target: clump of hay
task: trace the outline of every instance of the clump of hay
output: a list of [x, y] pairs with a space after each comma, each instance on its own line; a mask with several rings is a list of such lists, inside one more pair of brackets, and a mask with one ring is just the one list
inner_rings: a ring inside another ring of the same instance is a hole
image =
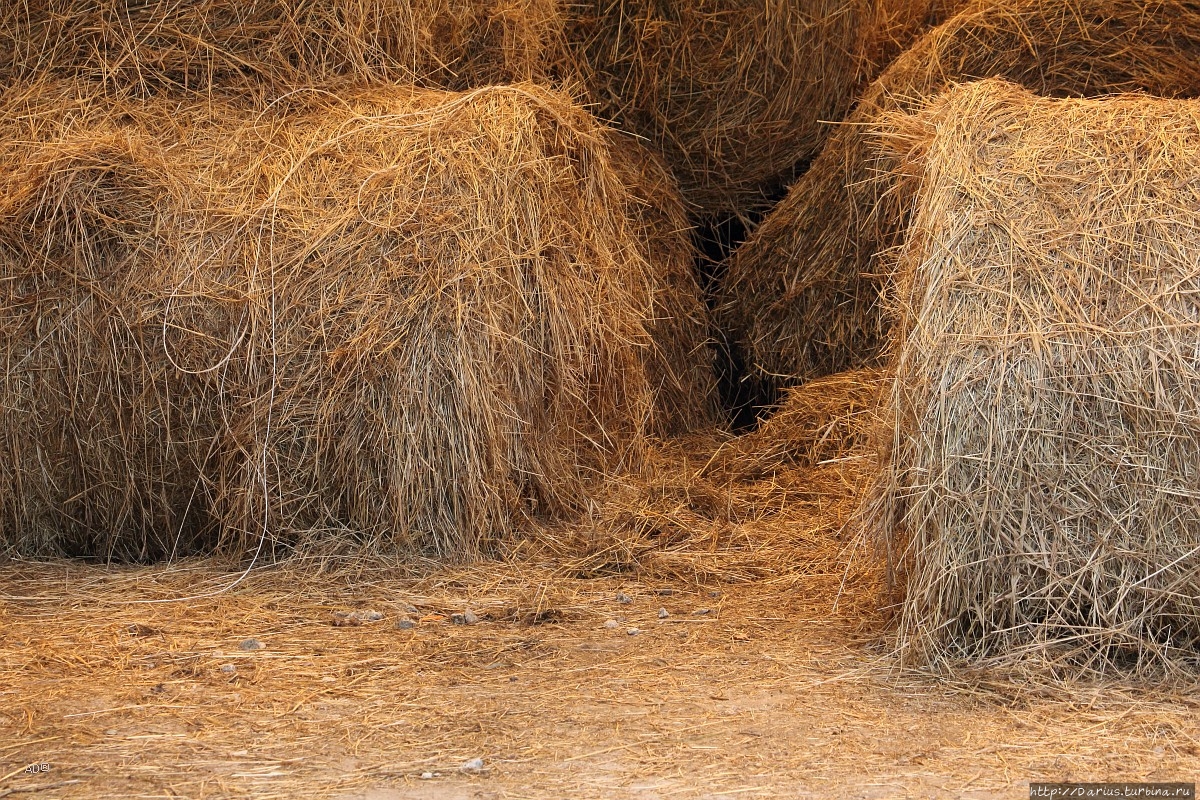
[[880, 316], [878, 301], [886, 269], [874, 262], [877, 254], [900, 243], [907, 218], [907, 203], [892, 190], [890, 162], [873, 159], [872, 126], [882, 113], [910, 109], [953, 82], [999, 76], [1045, 95], [1091, 95], [1137, 90], [1168, 96], [1200, 93], [1200, 9], [1179, 0], [1161, 0], [1148, 4], [1131, 0], [974, 0], [947, 22], [924, 36], [874, 82], [807, 172], [731, 260], [724, 288], [722, 322], [744, 349], [750, 369], [785, 385], [871, 363], [886, 340], [886, 325]]
[[[6, 139], [6, 164], [29, 174], [5, 181], [0, 225], [6, 313], [23, 315], [2, 341], [8, 376], [0, 482], [18, 499], [4, 508], [3, 537], [21, 550], [95, 552], [95, 536], [106, 536], [104, 554], [133, 557], [171, 552], [182, 530], [238, 550], [306, 543], [326, 532], [371, 544], [463, 557], [490, 548], [530, 518], [550, 518], [579, 509], [599, 477], [637, 465], [652, 407], [648, 370], [656, 297], [641, 207], [611, 165], [609, 133], [564, 97], [527, 83], [457, 94], [398, 87], [329, 94], [308, 91], [260, 110], [204, 103], [114, 104], [104, 97], [42, 103], [34, 90], [4, 118], [27, 133]], [[95, 470], [67, 479], [72, 459], [93, 440], [108, 443]], [[40, 513], [54, 516], [39, 539], [24, 487], [40, 482]]]
[[993, 80], [955, 90], [916, 119], [899, 122], [893, 138], [920, 179], [915, 214], [898, 271], [896, 340], [879, 443], [880, 468], [865, 502], [866, 529], [889, 544], [904, 591], [899, 640], [909, 657], [934, 662], [960, 657], [1043, 659], [1052, 664], [1102, 671], [1114, 664], [1159, 665], [1200, 660], [1200, 179], [1200, 102], [1131, 96], [1104, 100], [1040, 99], [1013, 85]]
[[669, 0], [593, 0], [572, 5], [566, 36], [588, 96], [601, 116], [615, 120], [619, 127], [645, 138], [661, 153], [680, 184], [686, 199], [704, 213], [737, 212], [764, 201], [765, 195], [782, 188], [793, 176], [794, 167], [817, 153], [829, 128], [822, 121], [840, 119], [849, 105], [873, 16], [868, 0], [817, 0], [800, 4], [783, 0]]
[[135, 3], [124, 0], [25, 0], [9, 3], [0, 12], [0, 83], [50, 76], [91, 79], [101, 82], [110, 93], [147, 93], [166, 89], [202, 91], [231, 84], [265, 86], [281, 91], [339, 76], [360, 81], [411, 81], [442, 88], [464, 88], [541, 77], [544, 65], [562, 61], [562, 20], [558, 0], [253, 0], [153, 0]]
[[814, 467], [824, 462], [859, 455], [875, 427], [875, 408], [884, 383], [881, 370], [860, 369], [815, 380], [787, 391], [779, 406], [758, 429], [741, 437], [736, 445], [738, 467], [744, 474], [762, 476], [791, 467]]

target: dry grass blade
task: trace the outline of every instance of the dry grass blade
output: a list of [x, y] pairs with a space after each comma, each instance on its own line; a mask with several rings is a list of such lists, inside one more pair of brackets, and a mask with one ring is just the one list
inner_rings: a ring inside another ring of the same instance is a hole
[[891, 385], [878, 438], [879, 467], [864, 505], [868, 532], [888, 545], [905, 592], [899, 642], [910, 658], [936, 662], [964, 656], [1045, 666], [1064, 674], [1127, 667], [1154, 669], [1200, 665], [1200, 263], [1199, 103], [1133, 96], [1103, 100], [1045, 100], [998, 80], [960, 87], [892, 131], [920, 178], [912, 231], [900, 258], [894, 308], [897, 319]]
[[953, 82], [999, 76], [1046, 95], [1093, 95], [1142, 89], [1165, 97], [1200, 93], [1200, 13], [1192, 3], [1175, 0], [1066, 0], [974, 0], [946, 23], [920, 39], [870, 87], [808, 171], [731, 260], [727, 279], [722, 324], [740, 341], [752, 368], [777, 381], [792, 383], [872, 363], [886, 338], [886, 323], [880, 315], [878, 302], [886, 268], [875, 263], [876, 255], [901, 242], [909, 204], [892, 189], [891, 162], [873, 158], [871, 127], [882, 113], [912, 108]]

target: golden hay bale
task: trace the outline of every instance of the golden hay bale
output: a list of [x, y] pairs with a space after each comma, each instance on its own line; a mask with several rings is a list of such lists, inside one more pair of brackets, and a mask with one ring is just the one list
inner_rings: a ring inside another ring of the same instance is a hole
[[955, 81], [999, 76], [1046, 95], [1092, 95], [1141, 89], [1167, 97], [1200, 92], [1200, 9], [1182, 0], [1156, 0], [1150, 4], [1133, 0], [976, 0], [905, 52], [868, 90], [805, 175], [730, 260], [720, 320], [744, 349], [747, 363], [760, 374], [789, 384], [871, 363], [887, 336], [877, 304], [886, 270], [873, 262], [876, 255], [901, 241], [908, 204], [891, 189], [890, 164], [873, 160], [871, 127], [883, 112], [908, 109]]
[[533, 78], [542, 74], [541, 64], [560, 61], [562, 25], [558, 0], [253, 0], [152, 0], [135, 3], [124, 0], [21, 0], [0, 8], [0, 83], [52, 75], [102, 80], [111, 93], [150, 92], [167, 88], [200, 91], [228, 84], [263, 85], [285, 91], [335, 76], [347, 76], [363, 81], [414, 81], [441, 88], [461, 88]]
[[589, 100], [597, 104], [599, 114], [649, 141], [665, 158], [689, 202], [705, 213], [735, 212], [764, 201], [765, 194], [782, 188], [792, 178], [794, 167], [817, 153], [829, 127], [821, 121], [840, 119], [849, 105], [872, 18], [870, 0], [659, 0], [592, 0], [572, 4], [566, 35]]
[[1099, 670], [1116, 663], [1160, 666], [1178, 658], [1196, 665], [1200, 646], [1200, 222], [1200, 102], [1132, 96], [1102, 100], [1046, 100], [998, 80], [959, 88], [895, 130], [920, 178], [914, 217], [898, 270], [896, 340], [879, 440], [880, 468], [865, 502], [866, 529], [890, 545], [905, 592], [899, 640], [911, 657], [932, 661], [961, 656], [1026, 657]]
[[[528, 516], [551, 517], [578, 508], [598, 476], [637, 464], [652, 405], [646, 373], [655, 290], [640, 207], [610, 165], [609, 133], [562, 96], [528, 84], [453, 94], [404, 88], [299, 94], [256, 113], [220, 102], [120, 104], [32, 91], [6, 113], [5, 163], [31, 174], [3, 182], [3, 307], [23, 323], [4, 327], [8, 381], [0, 484], [18, 504], [4, 507], [4, 539], [26, 551], [106, 539], [105, 552], [125, 557], [169, 553], [192, 505], [205, 510], [190, 531], [199, 536], [217, 526], [231, 548], [309, 541], [323, 529], [368, 542], [464, 557], [491, 546]], [[94, 470], [70, 474], [70, 461], [96, 441], [108, 443]], [[24, 497], [34, 497], [54, 520], [40, 540], [29, 538], [34, 519]], [[62, 418], [63, 434], [41, 423]]]

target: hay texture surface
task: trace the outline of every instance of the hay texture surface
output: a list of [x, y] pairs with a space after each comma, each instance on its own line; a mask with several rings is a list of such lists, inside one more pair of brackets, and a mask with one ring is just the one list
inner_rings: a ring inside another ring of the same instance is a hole
[[21, 550], [145, 557], [212, 543], [214, 535], [236, 550], [304, 543], [328, 534], [383, 547], [464, 556], [486, 549], [531, 517], [554, 517], [580, 507], [594, 479], [637, 463], [653, 400], [647, 376], [657, 288], [634, 198], [610, 163], [607, 133], [564, 97], [527, 84], [459, 94], [402, 88], [302, 94], [262, 111], [220, 105], [110, 104], [109, 100], [30, 91], [5, 117], [12, 135], [5, 140], [0, 233], [5, 373], [0, 470], [3, 540]]
[[415, 81], [428, 86], [457, 89], [536, 78], [544, 65], [561, 59], [562, 18], [557, 0], [255, 0], [246, 3], [235, 0], [18, 0], [0, 8], [0, 83], [51, 76], [100, 80], [111, 93], [146, 93], [168, 88], [201, 91], [229, 84], [264, 86], [281, 91], [339, 76], [358, 81]]
[[816, 154], [828, 131], [822, 120], [840, 119], [849, 105], [873, 17], [868, 0], [668, 0], [591, 0], [573, 5], [566, 34], [590, 101], [598, 104], [597, 113], [650, 142], [665, 158], [689, 202], [705, 213], [734, 212], [764, 201], [764, 194], [781, 188], [793, 177], [793, 167]]
[[911, 108], [955, 82], [1001, 76], [1039, 94], [1081, 96], [1140, 90], [1167, 97], [1200, 93], [1200, 12], [1193, 3], [1163, 0], [1148, 3], [1131, 0], [973, 0], [942, 25], [922, 37], [873, 83], [806, 173], [731, 260], [725, 287], [723, 323], [744, 349], [747, 363], [762, 376], [787, 384], [872, 363], [887, 337], [878, 302], [887, 269], [875, 261], [877, 254], [899, 244], [908, 218], [908, 201], [894, 189], [891, 161], [875, 159], [872, 130], [881, 114]]
[[891, 387], [880, 437], [881, 467], [868, 501], [867, 529], [889, 542], [905, 586], [900, 641], [914, 659], [1030, 657], [1065, 669], [1200, 662], [1200, 171], [1200, 103], [1135, 97], [1100, 100], [1043, 100], [1005, 82], [991, 81], [959, 88], [898, 129], [921, 181], [912, 231], [903, 251], [895, 307], [898, 315]]

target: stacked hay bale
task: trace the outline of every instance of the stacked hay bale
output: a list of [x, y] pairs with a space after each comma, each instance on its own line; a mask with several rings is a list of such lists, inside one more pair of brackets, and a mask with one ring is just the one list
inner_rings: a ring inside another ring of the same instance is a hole
[[301, 0], [256, 0], [250, 4], [227, 0], [153, 0], [139, 4], [121, 0], [22, 0], [0, 8], [0, 84], [50, 76], [96, 79], [112, 94], [141, 94], [166, 90], [206, 91], [231, 85], [280, 92], [338, 77], [358, 82], [394, 81], [457, 89], [545, 76], [545, 66], [562, 61], [562, 20], [558, 0], [328, 0], [318, 3]]
[[1010, 84], [992, 81], [958, 88], [915, 119], [899, 121], [892, 143], [919, 184], [911, 231], [900, 257], [895, 301], [896, 337], [879, 446], [882, 459], [864, 510], [867, 529], [890, 544], [905, 591], [899, 639], [910, 657], [934, 662], [961, 656], [1034, 659], [1100, 671], [1115, 663], [1147, 666], [1200, 659], [1200, 179], [1200, 103], [1133, 96], [1103, 100], [1040, 99]]
[[796, 166], [816, 155], [828, 131], [825, 121], [840, 119], [849, 105], [863, 62], [874, 16], [869, 0], [813, 0], [801, 4], [787, 0], [590, 0], [573, 5], [566, 35], [588, 99], [598, 105], [598, 113], [624, 129], [648, 140], [664, 157], [687, 199], [702, 214], [738, 213], [761, 203], [793, 178]]
[[7, 109], [0, 229], [6, 372], [0, 488], [3, 541], [24, 551], [151, 557], [223, 537], [229, 549], [308, 542], [320, 531], [433, 554], [470, 555], [513, 533], [527, 517], [555, 516], [578, 507], [597, 478], [637, 464], [652, 411], [647, 365], [655, 357], [647, 327], [661, 298], [646, 255], [644, 211], [612, 166], [608, 133], [566, 98], [529, 84], [456, 94], [400, 87], [298, 94], [263, 111], [222, 101], [114, 103], [111, 99], [30, 90]]
[[1170, 97], [1200, 93], [1200, 10], [1182, 0], [1070, 0], [1056, 4], [1037, 0], [973, 0], [943, 25], [921, 38], [875, 81], [811, 167], [729, 262], [721, 322], [740, 344], [751, 369], [773, 381], [789, 384], [871, 363], [888, 337], [878, 304], [886, 268], [873, 262], [877, 254], [900, 243], [909, 204], [892, 186], [891, 164], [873, 159], [871, 129], [882, 113], [911, 108], [955, 81], [999, 76], [1046, 95], [1090, 95], [1139, 90]]

